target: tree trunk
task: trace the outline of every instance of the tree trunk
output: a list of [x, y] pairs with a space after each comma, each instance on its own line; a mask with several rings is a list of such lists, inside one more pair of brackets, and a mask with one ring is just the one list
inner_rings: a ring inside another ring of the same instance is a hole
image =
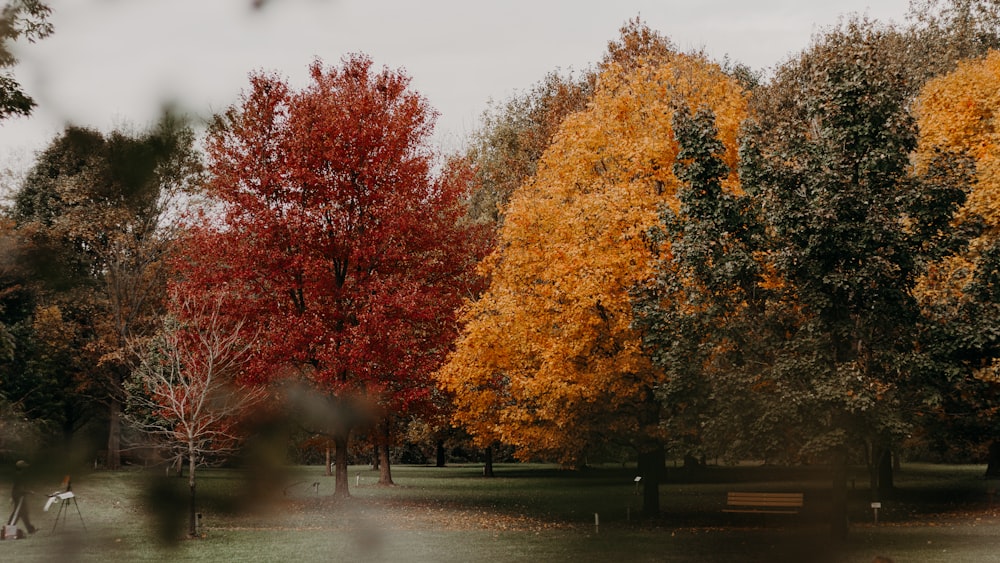
[[494, 469], [493, 464], [493, 450], [492, 446], [488, 446], [484, 451], [484, 456], [485, 460], [484, 467], [484, 477], [492, 478], [495, 477]]
[[109, 429], [107, 445], [107, 456], [106, 463], [107, 469], [113, 470], [117, 470], [121, 468], [121, 447], [120, 443], [121, 437], [121, 406], [120, 399], [116, 396], [112, 396], [109, 407]]
[[189, 483], [190, 497], [188, 533], [189, 537], [197, 537], [196, 499], [196, 488], [195, 471], [196, 459], [194, 453], [193, 448], [189, 448], [188, 464], [189, 474]]
[[67, 407], [64, 410], [64, 421], [61, 426], [62, 440], [64, 449], [65, 447], [68, 452], [72, 446], [75, 427], [75, 421], [71, 416], [71, 409]]
[[380, 444], [378, 447], [380, 464], [379, 465], [379, 479], [378, 484], [388, 486], [394, 485], [391, 474], [391, 469], [389, 457], [390, 453], [390, 449], [388, 444]]
[[869, 474], [869, 489], [872, 501], [877, 501], [881, 500], [881, 488], [879, 482], [880, 473], [879, 468], [882, 452], [882, 447], [879, 442], [873, 441], [869, 447], [865, 448], [866, 464]]
[[333, 439], [335, 448], [335, 489], [334, 496], [340, 498], [346, 498], [350, 496], [349, 490], [348, 461], [348, 445], [349, 431], [338, 431]]
[[440, 468], [445, 467], [446, 463], [445, 449], [444, 444], [444, 440], [440, 438], [436, 440], [435, 448], [436, 458], [436, 462], [435, 466]]
[[843, 541], [847, 539], [848, 529], [847, 502], [847, 454], [846, 447], [842, 446], [833, 451], [832, 470], [831, 503], [831, 514], [830, 527], [831, 537], [835, 540]]
[[879, 483], [879, 491], [881, 499], [886, 499], [891, 498], [894, 490], [894, 471], [892, 449], [885, 447], [878, 463]]
[[697, 472], [704, 468], [706, 463], [704, 458], [700, 459], [689, 453], [686, 453], [683, 458], [683, 468], [691, 472]]
[[391, 469], [389, 456], [390, 452], [390, 437], [391, 439], [390, 421], [387, 418], [380, 423], [378, 443], [376, 447], [379, 466], [379, 485], [388, 486], [394, 485], [391, 474]]
[[870, 481], [871, 501], [881, 501], [891, 496], [893, 488], [893, 477], [892, 456], [891, 449], [876, 442], [872, 444], [870, 460], [868, 465]]
[[1000, 477], [1000, 441], [993, 441], [989, 447], [988, 452], [988, 463], [985, 475], [988, 478], [996, 478]]
[[640, 451], [638, 457], [638, 468], [641, 478], [643, 493], [643, 501], [642, 512], [645, 517], [654, 517], [660, 514], [660, 502], [659, 487], [665, 464], [665, 453], [662, 445], [647, 446], [644, 451]]
[[325, 450], [325, 476], [332, 476], [333, 474], [331, 463], [331, 456], [332, 442], [329, 440], [327, 440]]

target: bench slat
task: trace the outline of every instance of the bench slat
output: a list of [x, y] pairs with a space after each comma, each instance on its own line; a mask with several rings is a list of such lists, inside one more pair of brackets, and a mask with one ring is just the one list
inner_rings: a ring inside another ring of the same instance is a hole
[[800, 513], [798, 510], [764, 510], [752, 509], [746, 508], [748, 509], [723, 509], [722, 512], [727, 513], [742, 513], [765, 514], [789, 514], [791, 515]]
[[804, 494], [800, 493], [777, 493], [755, 492], [728, 492], [727, 497], [727, 508], [722, 511], [727, 512], [762, 513], [790, 514], [796, 514], [803, 505]]

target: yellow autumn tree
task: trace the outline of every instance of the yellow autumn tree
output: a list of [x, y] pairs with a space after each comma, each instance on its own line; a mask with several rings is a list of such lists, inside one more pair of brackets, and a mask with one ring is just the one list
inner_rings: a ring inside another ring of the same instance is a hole
[[994, 402], [1000, 383], [1000, 299], [1000, 184], [1000, 51], [990, 51], [983, 57], [960, 62], [955, 70], [928, 83], [922, 91], [916, 105], [921, 137], [916, 160], [918, 166], [927, 167], [936, 158], [946, 156], [954, 168], [965, 169], [967, 198], [950, 226], [958, 236], [973, 235], [967, 247], [930, 265], [927, 274], [914, 290], [924, 310], [949, 336], [940, 347], [950, 363], [950, 373], [940, 374], [937, 388], [939, 399], [929, 407], [933, 416], [926, 416], [928, 434], [940, 433], [950, 442], [976, 444], [990, 438], [987, 477], [1000, 476], [1000, 463]]
[[963, 299], [963, 288], [973, 281], [978, 259], [982, 252], [1000, 237], [1000, 131], [997, 124], [1000, 119], [1000, 52], [990, 51], [985, 58], [962, 61], [954, 71], [928, 82], [921, 92], [915, 106], [920, 136], [916, 160], [917, 167], [924, 170], [931, 165], [933, 159], [943, 154], [954, 160], [958, 157], [966, 157], [974, 163], [975, 176], [964, 206], [956, 216], [955, 227], [960, 228], [970, 221], [983, 221], [984, 230], [970, 244], [967, 252], [950, 256], [931, 267], [917, 289], [923, 304], [947, 315], [955, 314], [955, 308]]
[[[519, 457], [556, 459], [568, 465], [578, 465], [596, 444], [628, 443], [640, 449], [662, 442], [654, 388], [663, 378], [642, 350], [640, 334], [634, 328], [630, 289], [652, 276], [653, 255], [647, 231], [657, 223], [660, 204], [678, 205], [674, 196], [679, 182], [672, 173], [678, 149], [671, 126], [676, 107], [709, 108], [715, 115], [729, 170], [736, 170], [738, 130], [747, 113], [747, 100], [739, 85], [716, 65], [697, 55], [671, 54], [627, 69], [612, 62], [600, 76], [594, 98], [585, 110], [566, 117], [540, 162], [536, 174], [513, 193], [495, 252], [484, 262], [481, 272], [492, 280], [487, 291], [464, 309], [465, 330], [445, 367], [438, 374], [440, 385], [455, 396], [455, 418], [483, 447], [497, 441], [516, 446]], [[735, 173], [727, 179], [727, 189], [739, 189]]]

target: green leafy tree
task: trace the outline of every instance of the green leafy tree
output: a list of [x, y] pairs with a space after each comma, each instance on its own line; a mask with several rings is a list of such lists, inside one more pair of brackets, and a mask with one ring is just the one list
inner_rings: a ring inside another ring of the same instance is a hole
[[13, 42], [24, 40], [31, 42], [44, 38], [52, 33], [53, 27], [48, 20], [51, 10], [46, 4], [37, 0], [8, 0], [0, 11], [0, 119], [16, 116], [27, 116], [37, 104], [24, 90], [14, 77], [10, 69], [18, 62], [11, 48]]
[[681, 183], [677, 192], [678, 206], [660, 206], [660, 224], [650, 232], [659, 252], [654, 277], [634, 290], [635, 324], [642, 329], [644, 346], [649, 352], [653, 362], [665, 371], [664, 383], [657, 388], [672, 449], [689, 459], [720, 453], [739, 459], [746, 454], [775, 460], [787, 450], [787, 443], [776, 444], [778, 416], [759, 417], [759, 395], [745, 392], [754, 385], [768, 385], [759, 367], [767, 356], [767, 346], [785, 327], [768, 307], [776, 303], [782, 285], [767, 277], [774, 274], [762, 260], [768, 242], [760, 214], [759, 199], [741, 191], [722, 188], [731, 171], [723, 159], [725, 146], [719, 141], [713, 113], [702, 107], [693, 114], [683, 107], [674, 115], [674, 129], [680, 149], [673, 171]]
[[[51, 10], [46, 4], [36, 0], [9, 0], [0, 10], [0, 119], [29, 115], [36, 104], [14, 77], [11, 70], [18, 62], [12, 50], [13, 43], [19, 40], [31, 42], [41, 39], [52, 33], [52, 26], [48, 20]], [[9, 224], [4, 224], [0, 251], [4, 274], [0, 283], [0, 363], [0, 370], [6, 371], [7, 378], [0, 374], [0, 384], [5, 392], [10, 392], [9, 387], [16, 384], [9, 375], [22, 373], [23, 369], [11, 369], [16, 363], [13, 352], [26, 347], [29, 322], [23, 308], [11, 301], [18, 301], [22, 304], [30, 302], [33, 297], [21, 279], [12, 279], [8, 274], [17, 271], [18, 245]], [[17, 272], [16, 277], [20, 278], [21, 272]]]
[[867, 440], [877, 450], [897, 440], [906, 427], [902, 415], [909, 399], [909, 366], [913, 366], [920, 315], [912, 291], [927, 260], [955, 242], [947, 234], [947, 224], [965, 195], [963, 191], [940, 181], [943, 175], [929, 171], [926, 178], [913, 177], [909, 157], [916, 145], [916, 127], [909, 110], [914, 84], [903, 59], [884, 47], [896, 39], [894, 31], [863, 20], [853, 20], [819, 38], [806, 52], [779, 69], [762, 103], [754, 151], [745, 153], [750, 160], [743, 165], [757, 171], [751, 181], [762, 199], [765, 221], [776, 237], [771, 256], [778, 274], [791, 285], [803, 319], [786, 341], [779, 343], [781, 360], [774, 368], [785, 387], [786, 399], [801, 404], [808, 415], [795, 421], [810, 434], [803, 451], [829, 455], [835, 467], [832, 531], [836, 537], [846, 535], [846, 465], [849, 445]]
[[[153, 130], [134, 135], [116, 131], [108, 135], [71, 126], [42, 152], [20, 190], [15, 195], [11, 211], [21, 242], [21, 262], [35, 281], [39, 296], [34, 324], [48, 318], [48, 340], [38, 342], [53, 355], [48, 362], [34, 362], [40, 371], [29, 377], [40, 380], [50, 377], [74, 380], [77, 388], [83, 387], [107, 406], [109, 423], [108, 466], [116, 469], [120, 463], [120, 436], [121, 384], [129, 368], [128, 340], [151, 332], [162, 309], [167, 270], [165, 260], [173, 239], [173, 207], [182, 191], [199, 180], [200, 160], [193, 147], [193, 135], [190, 129], [167, 117]], [[79, 361], [64, 364], [55, 358], [70, 345]]]

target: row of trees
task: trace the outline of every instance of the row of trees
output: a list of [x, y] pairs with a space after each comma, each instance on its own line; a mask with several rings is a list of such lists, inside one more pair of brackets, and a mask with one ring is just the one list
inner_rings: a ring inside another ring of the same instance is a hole
[[[535, 170], [506, 197], [497, 247], [481, 268], [491, 284], [463, 313], [465, 329], [439, 379], [455, 398], [456, 417], [483, 447], [496, 442], [515, 444], [523, 458], [555, 458], [576, 466], [612, 443], [638, 451], [648, 513], [659, 511], [657, 487], [665, 447], [677, 456], [715, 456], [832, 463], [835, 506], [833, 532], [846, 534], [846, 466], [851, 452], [863, 452], [871, 464], [873, 491], [891, 485], [890, 451], [916, 436], [931, 442], [983, 443], [993, 438], [995, 299], [993, 154], [995, 150], [997, 6], [994, 2], [924, 2], [913, 5], [913, 24], [900, 28], [855, 18], [818, 35], [809, 48], [780, 66], [767, 83], [741, 68], [721, 67], [698, 54], [677, 53], [668, 41], [634, 21], [611, 51], [629, 56], [601, 63], [586, 107], [565, 117], [537, 161], [530, 143], [546, 122], [527, 113], [519, 147], [501, 141], [512, 134], [496, 126], [475, 148], [487, 164], [503, 159], [534, 162]], [[512, 127], [526, 108], [543, 108], [580, 83], [569, 78], [565, 89], [547, 87], [533, 92], [533, 103], [502, 107], [493, 121]]]
[[191, 494], [190, 529], [194, 531], [195, 466], [226, 454], [254, 426], [292, 427], [317, 438], [335, 452], [336, 495], [348, 496], [348, 440], [363, 432], [377, 448], [382, 483], [392, 484], [388, 453], [397, 431], [414, 417], [439, 418], [443, 402], [430, 375], [440, 365], [458, 328], [454, 318], [462, 297], [476, 291], [473, 270], [488, 242], [488, 230], [464, 217], [472, 169], [462, 160], [440, 163], [429, 142], [435, 115], [402, 72], [376, 68], [366, 56], [355, 55], [330, 68], [317, 61], [310, 67], [311, 85], [296, 92], [279, 76], [254, 74], [241, 102], [216, 118], [207, 135], [204, 155], [196, 151], [193, 133], [168, 117], [150, 132], [103, 134], [71, 126], [42, 153], [12, 200], [7, 231], [9, 265], [4, 320], [10, 339], [3, 393], [23, 415], [58, 428], [68, 444], [82, 425], [97, 418], [108, 423], [107, 468], [118, 468], [123, 447], [147, 449], [145, 442], [123, 439], [122, 420], [157, 441], [157, 455], [188, 463]]
[[[443, 159], [429, 147], [435, 115], [402, 72], [378, 68], [365, 55], [348, 56], [335, 68], [314, 61], [308, 85], [297, 91], [276, 74], [256, 73], [238, 104], [216, 117], [199, 152], [192, 131], [168, 116], [150, 131], [101, 133], [70, 127], [40, 154], [4, 214], [0, 304], [3, 404], [69, 443], [94, 419], [107, 434], [107, 467], [119, 466], [123, 419], [169, 446], [159, 454], [188, 461], [192, 501], [195, 466], [252, 434], [294, 426], [335, 454], [336, 494], [346, 496], [350, 437], [365, 436], [378, 452], [382, 483], [390, 484], [389, 447], [403, 426], [417, 419], [439, 437], [453, 422], [482, 447], [513, 446], [522, 459], [544, 458], [579, 467], [595, 456], [634, 451], [643, 477], [645, 511], [656, 514], [665, 454], [831, 463], [837, 510], [835, 533], [846, 532], [846, 463], [862, 450], [871, 463], [873, 490], [890, 482], [888, 453], [917, 438], [926, 444], [983, 444], [993, 433], [997, 249], [994, 118], [1000, 55], [1000, 21], [995, 0], [915, 1], [911, 24], [901, 28], [855, 18], [818, 35], [806, 50], [782, 64], [769, 79], [744, 67], [682, 52], [638, 20], [628, 23], [595, 68], [576, 75], [549, 74], [537, 87], [489, 111], [465, 154]], [[44, 6], [26, 2], [27, 13], [44, 19]]]

